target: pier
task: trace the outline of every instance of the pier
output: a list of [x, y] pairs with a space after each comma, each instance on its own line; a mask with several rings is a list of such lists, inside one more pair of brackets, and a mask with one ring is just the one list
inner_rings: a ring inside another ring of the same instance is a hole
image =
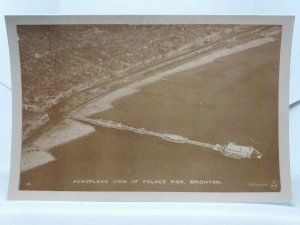
[[75, 116], [71, 116], [70, 118], [78, 121], [90, 124], [94, 126], [100, 126], [115, 129], [128, 131], [133, 132], [137, 134], [144, 135], [149, 135], [157, 137], [165, 140], [171, 142], [182, 144], [189, 144], [198, 146], [210, 149], [216, 151], [220, 152], [223, 156], [239, 159], [245, 158], [252, 159], [262, 159], [262, 153], [250, 146], [243, 146], [230, 142], [226, 145], [222, 145], [216, 144], [215, 145], [198, 141], [192, 140], [186, 137], [181, 136], [176, 134], [162, 133], [151, 131], [144, 128], [137, 128], [129, 126], [109, 120], [99, 119], [94, 119], [83, 117]]

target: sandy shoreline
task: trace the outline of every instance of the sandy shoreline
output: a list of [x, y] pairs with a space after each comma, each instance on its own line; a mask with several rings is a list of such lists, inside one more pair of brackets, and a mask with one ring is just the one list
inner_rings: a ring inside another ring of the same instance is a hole
[[136, 82], [125, 87], [119, 89], [99, 99], [95, 99], [84, 106], [77, 111], [72, 114], [83, 117], [87, 117], [92, 115], [113, 108], [113, 102], [118, 99], [126, 96], [131, 95], [139, 91], [139, 89], [145, 86], [153, 83], [162, 79], [166, 79], [167, 77], [177, 73], [207, 64], [212, 62], [220, 58], [233, 54], [268, 43], [274, 41], [274, 39], [270, 37], [266, 37], [258, 40], [254, 40], [250, 42], [228, 49], [222, 49], [215, 52], [207, 56], [201, 57], [193, 61], [168, 70], [163, 72], [159, 72], [154, 75], [150, 77]]
[[77, 139], [81, 137], [85, 136], [95, 131], [95, 127], [88, 125], [69, 119], [65, 119], [62, 123], [54, 127], [44, 134], [39, 138], [29, 147], [24, 148], [22, 153], [21, 168], [21, 172], [31, 169], [49, 162], [55, 160], [55, 159], [48, 151], [53, 148]]

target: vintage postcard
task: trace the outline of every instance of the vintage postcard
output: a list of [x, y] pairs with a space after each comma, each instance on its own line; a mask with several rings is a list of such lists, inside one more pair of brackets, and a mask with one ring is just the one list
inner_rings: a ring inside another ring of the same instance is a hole
[[13, 89], [13, 141], [9, 199], [107, 201], [214, 201], [218, 202], [287, 201], [291, 199], [290, 188], [288, 137], [288, 98], [289, 64], [293, 23], [294, 18], [287, 16], [8, 16], [6, 20], [11, 58]]

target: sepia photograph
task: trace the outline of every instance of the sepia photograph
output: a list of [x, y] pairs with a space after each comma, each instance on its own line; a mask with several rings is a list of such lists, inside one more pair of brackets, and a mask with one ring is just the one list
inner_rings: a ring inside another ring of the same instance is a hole
[[17, 24], [16, 29], [20, 67], [21, 107], [21, 144], [19, 166], [18, 191], [124, 192], [185, 192], [202, 193], [213, 192], [278, 193], [282, 191], [279, 139], [279, 89], [283, 27], [279, 24], [241, 23], [234, 23], [181, 23], [177, 23], [59, 24]]

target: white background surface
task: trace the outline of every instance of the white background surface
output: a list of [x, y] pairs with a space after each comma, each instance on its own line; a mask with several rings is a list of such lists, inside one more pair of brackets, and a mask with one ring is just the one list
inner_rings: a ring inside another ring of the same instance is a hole
[[296, 15], [292, 53], [290, 89], [290, 103], [300, 99], [300, 41], [300, 1], [296, 0], [174, 0], [125, 0], [111, 0], [103, 1], [81, 0], [0, 0], [0, 109], [0, 225], [13, 224], [54, 224], [58, 223], [71, 224], [148, 224], [283, 224], [300, 224], [300, 168], [299, 164], [300, 138], [300, 105], [290, 110], [290, 147], [292, 183], [294, 199], [293, 203], [280, 205], [264, 204], [224, 204], [202, 203], [88, 203], [66, 202], [20, 202], [16, 201], [8, 202], [6, 198], [7, 191], [10, 156], [11, 128], [11, 85], [8, 46], [4, 19], [3, 15], [32, 14], [148, 14], [168, 14], [172, 15], [181, 14], [185, 15], [192, 14], [237, 14]]

